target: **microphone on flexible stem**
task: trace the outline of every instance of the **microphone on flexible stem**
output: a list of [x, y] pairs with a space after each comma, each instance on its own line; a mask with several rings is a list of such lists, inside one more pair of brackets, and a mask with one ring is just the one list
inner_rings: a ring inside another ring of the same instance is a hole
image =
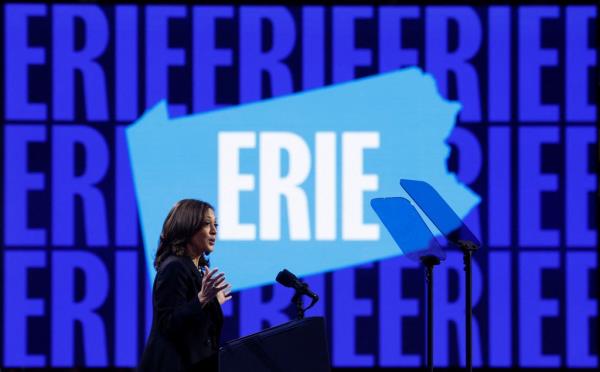
[[278, 273], [277, 278], [276, 276], [276, 281], [283, 285], [287, 287], [293, 288], [302, 294], [306, 295], [315, 301], [319, 298], [317, 294], [313, 292], [309, 289], [307, 284], [301, 281], [292, 273], [286, 269], [284, 269]]
[[[296, 289], [295, 290], [295, 294], [292, 299], [292, 301], [296, 306], [298, 314], [298, 319], [304, 319], [304, 312], [313, 306], [317, 302], [319, 298], [317, 294], [313, 292], [309, 289], [307, 284], [301, 281], [293, 274], [286, 269], [284, 269], [277, 274], [276, 281], [284, 286]], [[307, 308], [303, 308], [302, 301], [302, 295], [306, 295], [311, 298], [311, 304]]]

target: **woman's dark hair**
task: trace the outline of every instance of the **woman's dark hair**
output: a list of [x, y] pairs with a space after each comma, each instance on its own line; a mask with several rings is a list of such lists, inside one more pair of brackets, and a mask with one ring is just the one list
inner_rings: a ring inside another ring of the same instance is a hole
[[[203, 201], [192, 199], [184, 199], [175, 204], [168, 214], [164, 222], [154, 262], [154, 267], [158, 271], [161, 263], [167, 258], [172, 255], [183, 256], [187, 255], [186, 248], [188, 243], [199, 229], [204, 226], [204, 219], [208, 209], [215, 210], [209, 203]], [[208, 266], [208, 260], [202, 253], [199, 260], [199, 266]]]

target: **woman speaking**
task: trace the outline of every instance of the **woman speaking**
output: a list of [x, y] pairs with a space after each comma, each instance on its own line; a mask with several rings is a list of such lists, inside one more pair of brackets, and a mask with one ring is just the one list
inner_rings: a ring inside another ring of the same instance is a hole
[[185, 199], [176, 203], [167, 216], [164, 222], [154, 263], [157, 274], [154, 282], [152, 295], [153, 307], [153, 318], [151, 332], [141, 359], [140, 371], [217, 371], [219, 339], [223, 321], [221, 305], [230, 299], [231, 286], [225, 281], [224, 274], [215, 269], [209, 269], [207, 256], [214, 250], [217, 231], [217, 225], [213, 206], [200, 200]]

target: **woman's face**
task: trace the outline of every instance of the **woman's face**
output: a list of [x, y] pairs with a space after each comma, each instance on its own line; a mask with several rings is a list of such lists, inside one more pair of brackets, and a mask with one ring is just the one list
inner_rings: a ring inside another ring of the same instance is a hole
[[216, 240], [217, 228], [216, 218], [212, 209], [208, 209], [205, 213], [202, 226], [193, 236], [188, 246], [190, 249], [193, 256], [198, 257], [201, 253], [208, 254], [213, 252]]

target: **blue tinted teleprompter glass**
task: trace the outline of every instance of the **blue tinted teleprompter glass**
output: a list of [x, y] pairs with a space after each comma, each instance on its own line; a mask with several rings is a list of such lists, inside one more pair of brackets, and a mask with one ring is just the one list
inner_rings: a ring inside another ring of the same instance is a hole
[[421, 257], [426, 256], [433, 255], [441, 260], [445, 260], [445, 254], [437, 241], [410, 201], [401, 197], [391, 197], [387, 198], [375, 198], [370, 201], [371, 206], [404, 255], [410, 259], [420, 261]]
[[433, 187], [424, 181], [401, 179], [400, 184], [402, 187], [440, 231], [444, 234], [448, 241], [460, 247], [463, 252], [463, 256], [465, 272], [466, 292], [465, 300], [466, 336], [466, 357], [467, 371], [472, 372], [472, 272], [471, 259], [473, 252], [479, 248], [480, 242]]
[[429, 184], [423, 181], [402, 179], [399, 183], [402, 187], [431, 221], [450, 242], [456, 245], [472, 244], [477, 247], [481, 246], [479, 240], [463, 222], [436, 190]]

